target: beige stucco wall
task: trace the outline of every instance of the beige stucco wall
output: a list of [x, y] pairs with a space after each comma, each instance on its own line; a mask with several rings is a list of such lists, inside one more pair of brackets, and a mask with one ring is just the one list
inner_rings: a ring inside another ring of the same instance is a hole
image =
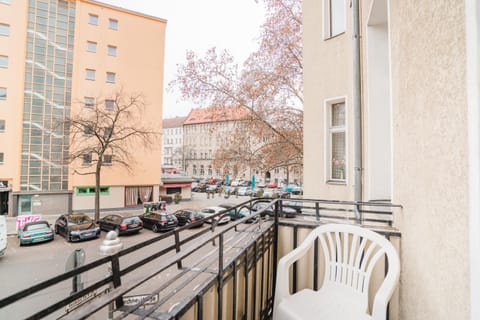
[[[165, 34], [166, 20], [140, 15], [133, 12], [113, 8], [88, 1], [79, 1], [77, 4], [75, 52], [72, 101], [72, 113], [81, 112], [85, 95], [102, 99], [110, 97], [121, 89], [128, 95], [141, 93], [144, 97], [147, 106], [144, 115], [144, 124], [161, 133], [162, 121], [163, 76]], [[146, 151], [141, 147], [135, 148], [131, 172], [117, 166], [105, 167], [102, 171], [101, 185], [159, 185], [161, 180], [161, 135], [159, 134], [151, 149]], [[70, 182], [70, 187], [95, 185], [93, 176], [72, 175]], [[85, 80], [85, 72], [87, 68], [96, 69], [96, 81]], [[99, 15], [99, 25], [95, 26], [88, 24], [88, 13]], [[116, 72], [116, 84], [106, 83], [106, 72]], [[87, 52], [87, 41], [97, 42], [97, 53]], [[118, 19], [118, 30], [111, 30], [108, 26], [108, 18]], [[117, 47], [117, 57], [107, 55], [107, 45], [113, 45]], [[141, 49], [148, 46], [148, 50]]]
[[0, 134], [0, 152], [4, 152], [4, 164], [0, 166], [0, 180], [4, 180], [9, 181], [14, 191], [20, 191], [20, 168], [22, 125], [25, 63], [24, 56], [25, 53], [28, 1], [13, 1], [8, 5], [0, 2], [0, 22], [5, 23], [10, 25], [10, 36], [0, 36], [0, 55], [8, 56], [8, 68], [0, 68], [0, 87], [7, 87], [7, 100], [0, 100], [0, 119], [6, 120], [6, 131]]
[[[392, 200], [405, 208], [395, 217], [397, 226], [402, 234], [399, 252], [403, 263], [400, 286], [400, 319], [469, 319], [468, 193], [468, 177], [467, 112], [465, 78], [465, 52], [464, 7], [461, 1], [417, 1], [413, 0], [395, 1], [389, 2], [390, 31], [393, 167]], [[305, 195], [325, 198], [352, 199], [351, 163], [346, 187], [327, 185], [324, 176], [324, 136], [323, 101], [326, 97], [347, 95], [347, 111], [351, 112], [350, 93], [351, 37], [347, 34], [336, 39], [322, 41], [321, 1], [305, 0], [303, 5], [304, 21], [305, 131]], [[364, 134], [368, 130], [366, 86], [366, 25], [371, 1], [362, 1], [362, 38], [363, 106]], [[351, 143], [352, 121], [349, 113], [348, 134]], [[364, 192], [369, 189], [364, 170]], [[352, 144], [348, 143], [349, 161], [352, 156]], [[347, 21], [351, 21], [351, 9], [347, 8]], [[369, 144], [364, 135], [364, 147]]]
[[405, 0], [401, 1], [390, 1], [391, 11], [391, 22], [394, 140], [394, 202], [402, 204], [404, 208], [399, 225], [402, 235], [401, 319], [469, 319], [468, 193], [468, 179], [467, 112], [465, 78], [465, 50], [464, 7], [462, 1], [425, 1]]
[[[352, 63], [350, 58], [352, 53], [351, 37], [348, 32], [327, 40], [323, 39], [322, 1], [303, 1], [303, 19], [313, 23], [304, 23], [304, 53], [304, 82], [304, 197], [319, 197], [327, 199], [353, 199], [353, 173], [351, 169], [352, 157], [352, 140], [348, 133], [351, 128], [353, 114], [351, 101], [352, 91], [351, 81], [352, 77]], [[347, 116], [347, 168], [346, 184], [336, 184], [326, 183], [326, 167], [324, 154], [326, 149], [325, 126], [325, 100], [344, 96]], [[346, 19], [348, 31], [350, 29], [351, 19]], [[347, 15], [351, 15], [351, 9], [347, 6], [346, 10]]]

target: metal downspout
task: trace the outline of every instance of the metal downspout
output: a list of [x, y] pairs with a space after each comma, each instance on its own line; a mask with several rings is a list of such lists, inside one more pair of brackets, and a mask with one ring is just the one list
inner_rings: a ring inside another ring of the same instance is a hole
[[[354, 152], [353, 166], [354, 172], [354, 201], [358, 202], [362, 201], [362, 119], [361, 96], [361, 78], [360, 43], [359, 0], [352, 0], [352, 33], [353, 65], [353, 111], [354, 117], [353, 124], [354, 130], [353, 134]], [[362, 219], [358, 204], [355, 209], [355, 214], [357, 221]]]

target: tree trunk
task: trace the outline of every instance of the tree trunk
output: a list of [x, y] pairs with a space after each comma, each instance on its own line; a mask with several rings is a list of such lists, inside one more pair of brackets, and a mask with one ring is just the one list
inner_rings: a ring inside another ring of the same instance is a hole
[[97, 164], [95, 174], [95, 193], [94, 212], [94, 219], [97, 223], [98, 222], [100, 218], [100, 178], [101, 164], [100, 160]]

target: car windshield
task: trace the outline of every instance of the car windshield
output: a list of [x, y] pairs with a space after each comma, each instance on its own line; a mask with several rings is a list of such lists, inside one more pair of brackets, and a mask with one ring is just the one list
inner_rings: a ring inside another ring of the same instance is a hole
[[72, 215], [74, 216], [70, 216], [66, 219], [68, 220], [68, 225], [71, 226], [77, 225], [88, 224], [92, 223], [92, 221], [88, 216], [82, 215]]
[[39, 224], [34, 224], [25, 226], [24, 231], [32, 231], [39, 230], [43, 229], [48, 228], [48, 224], [46, 223], [37, 223]]

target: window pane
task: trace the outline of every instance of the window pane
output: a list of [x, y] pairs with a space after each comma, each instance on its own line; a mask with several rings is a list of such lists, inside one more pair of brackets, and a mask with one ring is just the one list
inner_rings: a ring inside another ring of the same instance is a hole
[[96, 52], [97, 44], [96, 42], [88, 41], [87, 42], [87, 51], [92, 52]]
[[332, 107], [332, 127], [344, 126], [345, 124], [345, 103], [343, 102], [341, 103], [333, 104]]
[[112, 72], [107, 72], [107, 79], [106, 81], [110, 83], [115, 83], [116, 74]]
[[0, 87], [0, 100], [3, 100], [7, 98], [7, 88]]
[[2, 35], [9, 36], [10, 30], [10, 26], [7, 24], [0, 23], [0, 35]]
[[89, 80], [95, 80], [95, 70], [90, 69], [86, 69], [86, 79]]
[[89, 14], [89, 24], [96, 25], [98, 25], [98, 16], [93, 14]]
[[345, 155], [346, 151], [345, 136], [345, 132], [336, 132], [332, 134], [332, 148], [331, 152], [332, 156], [332, 160], [331, 169], [332, 167], [331, 178], [334, 179], [345, 179]]
[[117, 47], [113, 46], [110, 46], [109, 44], [108, 49], [108, 55], [112, 56], [116, 56], [117, 54]]
[[4, 160], [4, 153], [2, 152], [0, 152], [0, 164], [3, 164]]
[[85, 107], [89, 107], [90, 108], [94, 107], [95, 101], [95, 99], [91, 97], [85, 97], [84, 99]]
[[5, 130], [5, 120], [0, 120], [0, 132], [4, 132]]
[[0, 55], [0, 67], [2, 67], [7, 68], [8, 66], [8, 56], [6, 56]]
[[110, 29], [117, 30], [118, 28], [118, 20], [113, 19], [109, 19], [109, 27]]
[[345, 31], [345, 1], [343, 0], [330, 0], [331, 20], [331, 36], [334, 36], [341, 33]]
[[108, 110], [113, 110], [114, 108], [114, 100], [106, 100], [105, 103], [105, 108]]

